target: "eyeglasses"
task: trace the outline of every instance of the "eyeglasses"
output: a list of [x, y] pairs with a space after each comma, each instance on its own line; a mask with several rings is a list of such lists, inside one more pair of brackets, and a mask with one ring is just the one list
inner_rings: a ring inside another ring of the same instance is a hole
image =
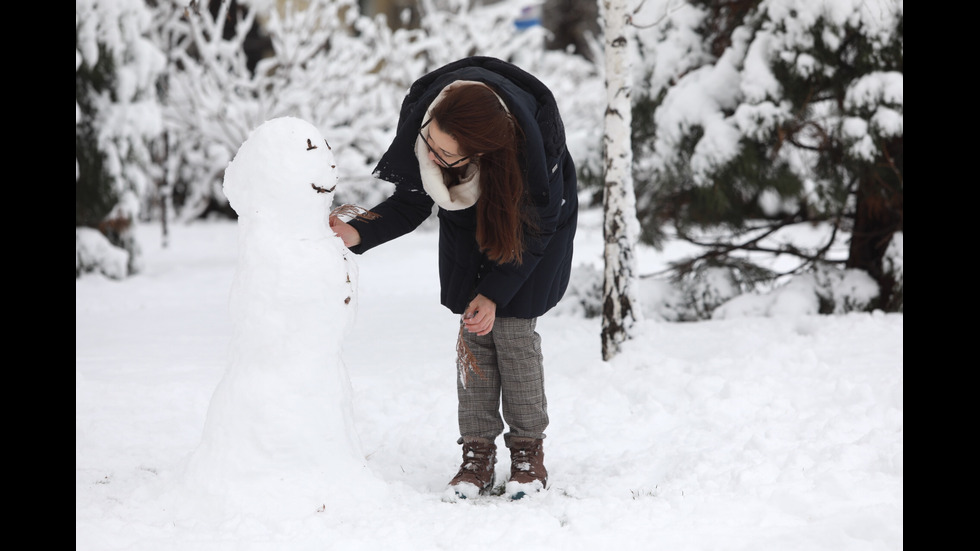
[[419, 130], [419, 135], [423, 140], [428, 149], [442, 165], [448, 168], [453, 168], [469, 158], [469, 156], [465, 156], [451, 163], [447, 162], [430, 144], [427, 136], [422, 133], [422, 129], [426, 127], [432, 120], [431, 118], [421, 126]]

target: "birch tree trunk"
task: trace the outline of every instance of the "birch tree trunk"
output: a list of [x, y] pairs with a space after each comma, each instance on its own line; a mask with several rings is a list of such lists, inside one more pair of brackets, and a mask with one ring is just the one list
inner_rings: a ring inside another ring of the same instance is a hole
[[633, 247], [639, 235], [632, 175], [631, 118], [631, 89], [632, 81], [630, 55], [632, 27], [628, 21], [627, 0], [602, 0], [605, 21], [604, 42], [607, 101], [604, 124], [605, 173], [603, 202], [604, 224], [603, 228], [605, 265], [601, 340], [603, 360], [611, 360], [620, 350], [621, 344], [630, 338], [641, 315], [636, 295], [637, 280], [635, 259]]

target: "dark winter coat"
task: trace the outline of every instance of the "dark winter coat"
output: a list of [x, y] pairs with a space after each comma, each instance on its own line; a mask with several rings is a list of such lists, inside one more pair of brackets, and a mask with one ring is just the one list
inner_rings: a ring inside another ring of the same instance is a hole
[[396, 185], [393, 195], [370, 210], [382, 216], [370, 221], [355, 220], [350, 223], [360, 232], [361, 243], [350, 250], [358, 254], [414, 230], [431, 214], [434, 202], [423, 189], [418, 162], [414, 147], [427, 107], [446, 85], [458, 80], [478, 81], [489, 85], [499, 94], [523, 130], [526, 138], [522, 148], [521, 162], [527, 187], [536, 216], [537, 230], [526, 230], [526, 247], [521, 264], [492, 262], [480, 251], [475, 237], [476, 207], [452, 211], [440, 208], [439, 267], [442, 305], [460, 315], [478, 293], [496, 302], [496, 316], [527, 318], [540, 316], [557, 304], [568, 286], [578, 213], [577, 178], [574, 163], [566, 148], [564, 126], [552, 93], [543, 83], [515, 65], [491, 57], [470, 57], [449, 64], [417, 79], [402, 103], [396, 136], [374, 170], [375, 176]]

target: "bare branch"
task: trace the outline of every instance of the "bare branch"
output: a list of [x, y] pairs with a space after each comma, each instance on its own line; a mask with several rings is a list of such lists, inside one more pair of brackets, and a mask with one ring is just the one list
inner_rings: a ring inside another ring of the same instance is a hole
[[671, 11], [675, 11], [681, 9], [684, 5], [679, 5], [671, 7], [672, 2], [668, 2], [664, 9], [664, 13], [653, 21], [645, 24], [637, 23], [633, 20], [633, 16], [639, 13], [647, 0], [641, 0], [633, 11], [627, 15], [627, 23], [636, 28], [644, 29], [653, 27], [663, 22]]

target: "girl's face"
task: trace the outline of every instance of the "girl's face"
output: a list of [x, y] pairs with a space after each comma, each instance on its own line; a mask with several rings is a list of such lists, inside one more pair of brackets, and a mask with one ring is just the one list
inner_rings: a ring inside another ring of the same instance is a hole
[[470, 160], [469, 156], [461, 156], [458, 141], [448, 134], [442, 131], [435, 119], [431, 119], [424, 124], [420, 130], [420, 134], [428, 147], [428, 156], [430, 160], [448, 168], [461, 166], [465, 166]]

